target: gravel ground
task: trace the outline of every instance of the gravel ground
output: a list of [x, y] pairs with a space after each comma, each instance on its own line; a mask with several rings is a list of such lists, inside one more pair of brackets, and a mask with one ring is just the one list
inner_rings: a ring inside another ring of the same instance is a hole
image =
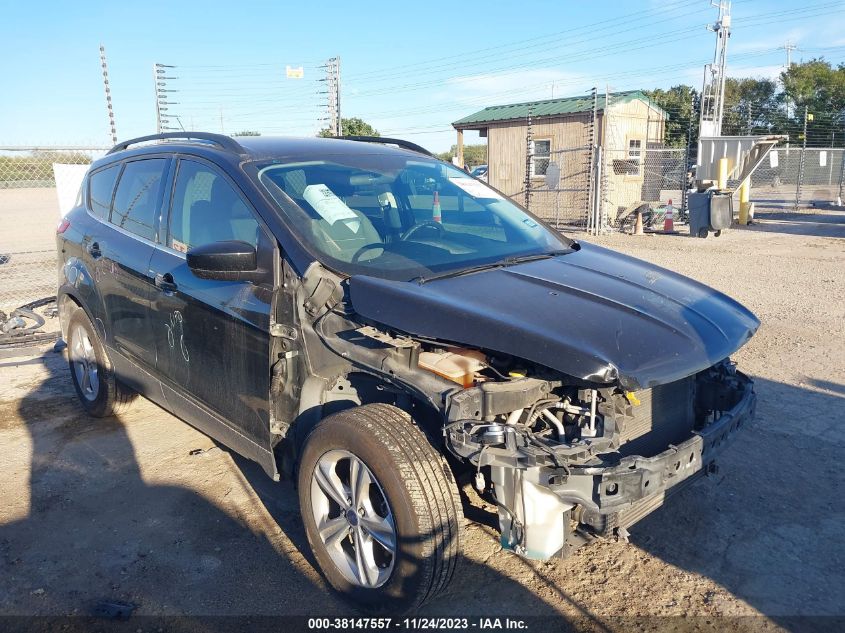
[[[786, 616], [843, 615], [845, 514], [839, 493], [845, 480], [840, 456], [845, 444], [845, 354], [845, 215], [823, 213], [776, 216], [704, 241], [681, 236], [609, 236], [592, 240], [688, 275], [737, 298], [761, 317], [762, 329], [735, 358], [755, 379], [759, 396], [758, 416], [723, 453], [718, 474], [697, 482], [632, 529], [630, 543], [604, 542], [580, 550], [568, 560], [532, 563], [502, 551], [490, 528], [467, 522], [463, 566], [448, 593], [427, 606], [424, 613], [440, 615], [560, 615], [560, 621], [592, 622], [599, 630], [628, 630], [618, 618], [625, 616], [685, 616], [664, 622], [774, 629], [798, 626]], [[75, 400], [64, 358], [46, 348], [0, 359], [0, 615], [86, 614], [99, 599], [118, 599], [138, 604], [136, 615], [259, 614], [351, 615], [349, 608], [330, 593], [312, 563], [298, 515], [297, 497], [289, 481], [274, 485], [255, 465], [244, 461], [145, 400], [117, 420], [93, 420], [84, 415]], [[750, 619], [718, 619], [714, 616], [758, 616]]]

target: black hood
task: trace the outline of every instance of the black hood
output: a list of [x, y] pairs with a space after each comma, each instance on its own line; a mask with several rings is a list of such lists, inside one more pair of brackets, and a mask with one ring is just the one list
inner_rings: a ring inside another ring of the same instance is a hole
[[633, 391], [681, 379], [727, 358], [750, 338], [759, 326], [759, 320], [738, 302], [698, 282], [640, 260], [584, 242], [580, 250], [561, 256], [424, 283], [393, 281], [366, 276], [353, 276], [350, 280], [351, 305], [360, 316], [410, 334], [505, 353], [540, 364], [576, 378], [603, 383], [617, 383]]

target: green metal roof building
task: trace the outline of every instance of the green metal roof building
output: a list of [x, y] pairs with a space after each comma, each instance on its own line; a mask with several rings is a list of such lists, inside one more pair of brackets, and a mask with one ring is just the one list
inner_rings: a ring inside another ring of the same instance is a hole
[[[514, 121], [527, 119], [529, 111], [534, 119], [591, 112], [593, 108], [593, 99], [592, 95], [577, 96], [509, 104], [489, 106], [477, 112], [462, 118], [451, 124], [457, 129], [474, 129], [480, 124], [505, 121]], [[650, 102], [650, 98], [640, 90], [611, 93], [608, 96], [608, 105], [612, 107], [635, 100]], [[596, 97], [596, 108], [599, 113], [604, 110], [606, 101], [604, 93]], [[666, 114], [655, 105], [651, 106], [657, 109]]]
[[[617, 205], [616, 199], [640, 199], [644, 183], [643, 159], [647, 149], [662, 146], [668, 115], [643, 92], [637, 90], [604, 94], [576, 96], [489, 106], [452, 122], [457, 134], [457, 162], [463, 166], [464, 131], [476, 131], [487, 140], [488, 183], [520, 202], [529, 181], [531, 190], [543, 189], [547, 166], [553, 161], [561, 170], [561, 189], [568, 190], [545, 205], [576, 210], [586, 208], [583, 192], [589, 189], [597, 147], [601, 147], [605, 171], [606, 195], [611, 197], [610, 204]], [[544, 210], [543, 196], [538, 194], [532, 202], [532, 210], [540, 211], [544, 218], [553, 213], [551, 209]], [[528, 114], [531, 118], [531, 152], [528, 151]]]

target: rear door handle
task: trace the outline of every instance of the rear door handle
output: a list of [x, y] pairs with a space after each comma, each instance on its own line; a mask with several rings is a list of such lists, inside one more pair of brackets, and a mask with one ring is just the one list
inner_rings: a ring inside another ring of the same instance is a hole
[[88, 246], [87, 250], [89, 254], [93, 259], [97, 259], [101, 257], [102, 253], [98, 242], [93, 242]]
[[173, 277], [171, 273], [165, 273], [163, 274], [156, 274], [154, 280], [155, 286], [166, 292], [175, 292], [177, 289], [177, 285], [174, 281]]

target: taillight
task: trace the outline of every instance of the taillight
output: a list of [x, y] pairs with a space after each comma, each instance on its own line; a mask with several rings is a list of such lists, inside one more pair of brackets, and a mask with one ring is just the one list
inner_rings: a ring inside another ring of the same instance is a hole
[[56, 230], [57, 234], [62, 234], [70, 227], [70, 223], [68, 219], [63, 218], [58, 225]]

